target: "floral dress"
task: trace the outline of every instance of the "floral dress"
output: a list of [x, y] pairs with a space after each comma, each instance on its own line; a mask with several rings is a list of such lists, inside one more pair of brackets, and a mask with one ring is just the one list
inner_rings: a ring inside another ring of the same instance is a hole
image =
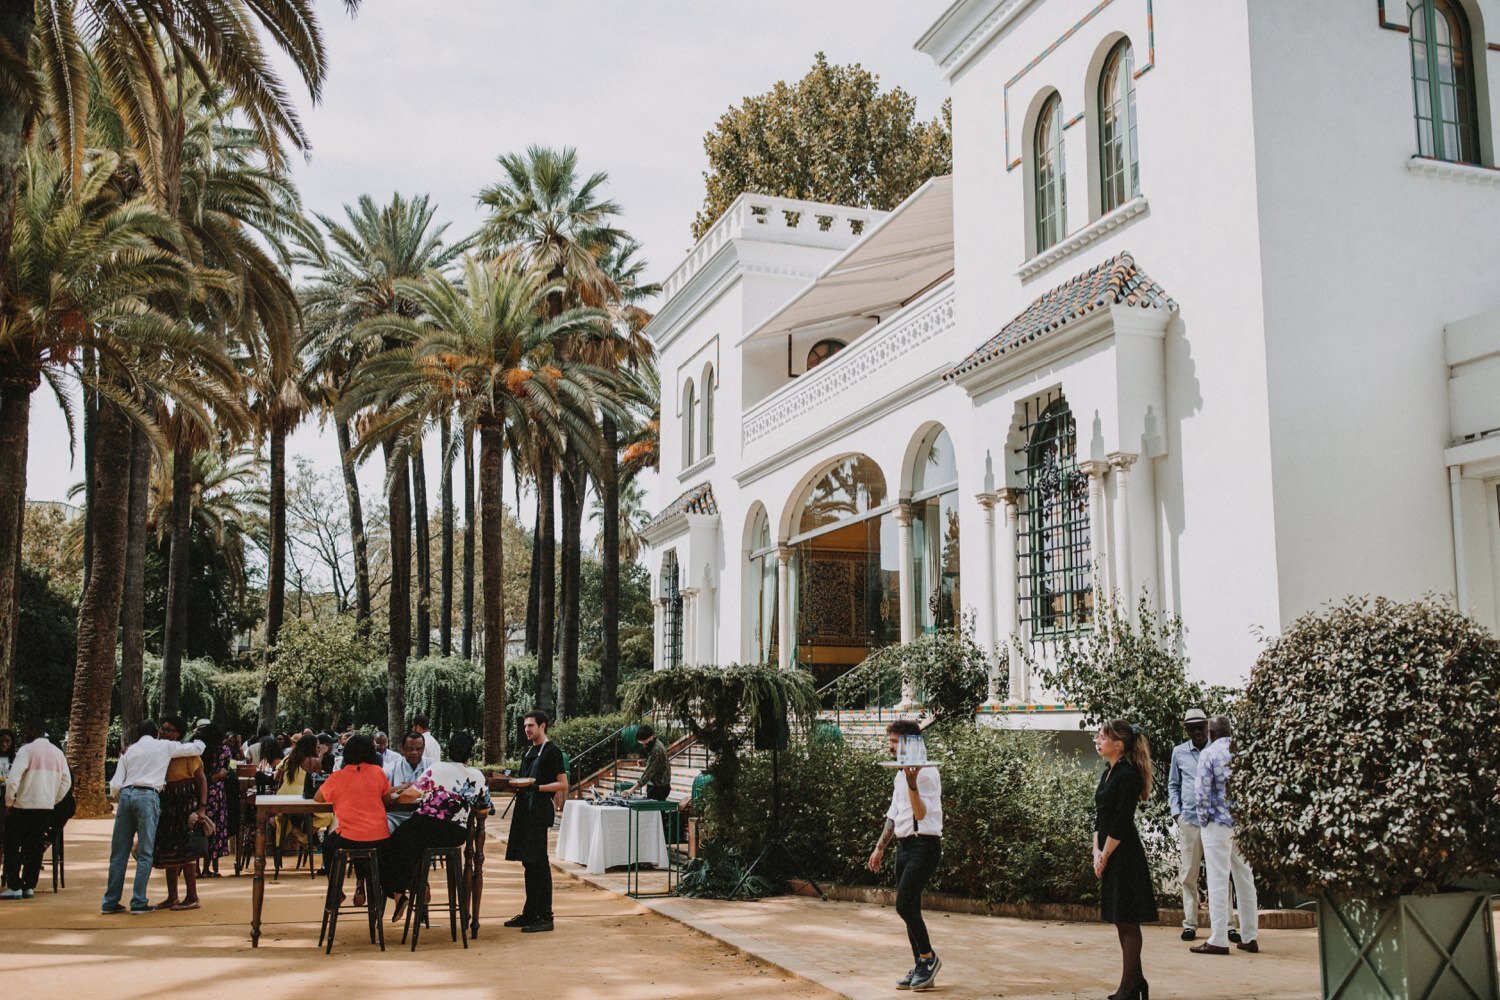
[[232, 770], [232, 754], [228, 745], [221, 745], [207, 769], [210, 777], [206, 809], [207, 814], [214, 824], [215, 830], [210, 840], [209, 857], [215, 859], [225, 856], [228, 852], [228, 841], [230, 834], [228, 800], [226, 792], [226, 782], [212, 780], [212, 776], [220, 771], [230, 771], [230, 781], [237, 781]]

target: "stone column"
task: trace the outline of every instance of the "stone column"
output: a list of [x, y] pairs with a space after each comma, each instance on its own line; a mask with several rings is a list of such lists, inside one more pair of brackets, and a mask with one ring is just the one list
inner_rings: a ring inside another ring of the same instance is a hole
[[[894, 515], [898, 529], [898, 572], [900, 631], [900, 640], [902, 644], [911, 642], [915, 636], [915, 601], [912, 558], [912, 527], [913, 507], [905, 501], [896, 504]], [[897, 711], [910, 712], [917, 707], [914, 689], [910, 681], [904, 678], [900, 703], [896, 707]]]
[[1001, 562], [1001, 570], [1007, 582], [1001, 591], [1002, 606], [1001, 623], [1005, 629], [1009, 683], [1008, 704], [1019, 705], [1029, 697], [1029, 681], [1019, 645], [1022, 640], [1019, 613], [1018, 508], [1022, 491], [1015, 488], [1006, 488], [999, 491], [998, 497], [1003, 504], [1005, 513], [1004, 536], [1004, 557]]
[[1090, 535], [1092, 546], [1091, 561], [1096, 612], [1104, 598], [1108, 598], [1109, 572], [1109, 559], [1107, 550], [1108, 528], [1108, 516], [1105, 509], [1103, 483], [1109, 468], [1108, 462], [1091, 460], [1079, 463], [1079, 469], [1088, 476], [1088, 500]]
[[700, 658], [697, 643], [698, 638], [697, 603], [699, 588], [695, 587], [681, 588], [683, 600], [683, 644], [684, 648], [683, 661], [685, 666], [698, 665]]
[[999, 496], [993, 492], [985, 492], [975, 496], [983, 511], [985, 530], [985, 586], [986, 648], [992, 659], [989, 672], [987, 696], [982, 708], [992, 711], [1000, 707], [999, 692], [999, 665], [995, 659], [999, 645], [998, 632], [999, 626], [998, 615], [995, 545], [995, 506]]
[[664, 664], [665, 642], [665, 621], [666, 599], [661, 597], [652, 598], [653, 610], [653, 669], [660, 669]]
[[1133, 531], [1130, 508], [1129, 483], [1129, 470], [1140, 456], [1132, 453], [1117, 452], [1109, 454], [1108, 459], [1116, 478], [1117, 503], [1116, 538], [1118, 548], [1117, 559], [1119, 571], [1117, 584], [1121, 599], [1126, 605], [1124, 611], [1129, 621], [1135, 621], [1136, 611], [1136, 597], [1133, 575], [1132, 540]]
[[790, 561], [793, 553], [789, 546], [782, 545], [776, 548], [777, 570], [777, 627], [778, 667], [783, 670], [792, 667], [792, 654], [796, 641], [796, 636], [789, 633], [788, 625], [791, 617], [790, 590]]

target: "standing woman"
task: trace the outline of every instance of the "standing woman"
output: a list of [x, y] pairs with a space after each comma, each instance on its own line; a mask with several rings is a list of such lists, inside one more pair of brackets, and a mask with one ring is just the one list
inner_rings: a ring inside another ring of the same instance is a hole
[[205, 812], [211, 821], [214, 832], [209, 838], [209, 850], [201, 860], [203, 867], [202, 875], [218, 878], [218, 859], [228, 853], [228, 843], [230, 828], [226, 780], [233, 777], [232, 760], [233, 752], [222, 731], [216, 724], [209, 722], [199, 727], [196, 737], [206, 745], [202, 758], [208, 784]]
[[1116, 925], [1124, 962], [1120, 986], [1109, 1000], [1149, 1000], [1149, 985], [1144, 977], [1141, 960], [1142, 938], [1141, 924], [1158, 921], [1154, 890], [1146, 857], [1135, 823], [1136, 804], [1149, 800], [1152, 784], [1152, 768], [1148, 738], [1137, 727], [1123, 720], [1109, 720], [1099, 730], [1094, 740], [1097, 753], [1109, 764], [1096, 791], [1096, 819], [1093, 851], [1095, 874], [1101, 878], [1101, 919]]
[[[166, 782], [160, 794], [160, 814], [155, 835], [154, 866], [165, 872], [168, 896], [155, 909], [188, 910], [200, 908], [196, 880], [200, 842], [192, 836], [199, 829], [207, 830], [202, 810], [210, 789], [201, 756], [173, 757], [166, 773]], [[161, 718], [158, 725], [162, 740], [177, 741], [187, 740], [185, 720], [177, 715]], [[178, 899], [178, 872], [183, 875], [186, 885], [185, 897]]]

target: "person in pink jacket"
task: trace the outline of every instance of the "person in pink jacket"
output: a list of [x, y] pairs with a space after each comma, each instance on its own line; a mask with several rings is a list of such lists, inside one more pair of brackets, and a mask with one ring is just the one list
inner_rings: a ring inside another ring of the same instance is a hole
[[39, 876], [48, 833], [55, 808], [66, 796], [71, 786], [70, 772], [63, 752], [47, 739], [41, 727], [33, 722], [24, 729], [25, 742], [16, 753], [10, 768], [5, 796], [8, 813], [5, 829], [4, 873], [5, 887], [0, 892], [0, 900], [32, 898]]

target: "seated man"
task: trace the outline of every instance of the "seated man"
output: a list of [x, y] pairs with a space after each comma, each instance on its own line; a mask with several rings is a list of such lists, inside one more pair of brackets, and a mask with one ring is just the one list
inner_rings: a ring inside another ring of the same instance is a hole
[[467, 763], [474, 744], [474, 738], [465, 732], [454, 734], [449, 747], [450, 759], [434, 764], [398, 793], [398, 801], [414, 808], [408, 820], [400, 824], [391, 836], [392, 872], [388, 877], [383, 875], [382, 883], [389, 895], [408, 890], [426, 847], [462, 847], [467, 835], [467, 824], [471, 812], [487, 813], [493, 808], [484, 774]]
[[[408, 733], [403, 740], [401, 748], [402, 759], [395, 764], [389, 775], [393, 797], [400, 799], [401, 794], [428, 771], [424, 758], [426, 747], [423, 737], [416, 733]], [[408, 802], [388, 812], [387, 819], [389, 830], [393, 832], [412, 815], [413, 806]]]

